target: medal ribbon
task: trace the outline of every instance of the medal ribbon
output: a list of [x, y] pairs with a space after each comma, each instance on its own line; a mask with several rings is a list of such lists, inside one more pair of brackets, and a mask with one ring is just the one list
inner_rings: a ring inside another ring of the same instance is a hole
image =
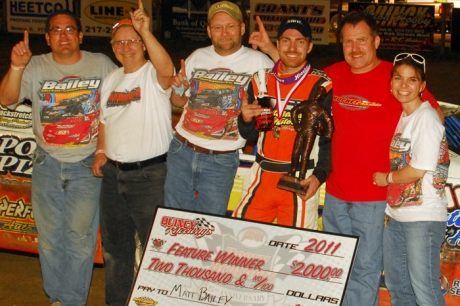
[[[278, 69], [281, 61], [278, 61], [273, 68], [274, 76], [276, 80], [276, 97], [277, 101], [276, 105], [278, 112], [278, 119], [281, 120], [282, 116], [290, 98], [297, 88], [310, 72], [310, 65], [306, 62], [303, 68], [299, 72], [294, 75], [290, 76], [286, 78], [280, 78], [278, 75]], [[296, 82], [287, 95], [283, 102], [281, 98], [280, 83], [284, 85], [288, 85], [293, 83]]]

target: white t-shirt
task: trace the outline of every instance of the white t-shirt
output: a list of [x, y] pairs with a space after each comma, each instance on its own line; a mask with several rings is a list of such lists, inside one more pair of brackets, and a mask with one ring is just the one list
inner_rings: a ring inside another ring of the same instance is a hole
[[388, 189], [386, 213], [395, 220], [402, 222], [429, 221], [447, 221], [447, 200], [445, 195], [444, 186], [448, 175], [449, 159], [445, 130], [436, 111], [432, 108], [428, 102], [424, 102], [416, 111], [407, 117], [401, 116], [391, 144], [390, 151], [391, 170], [395, 171], [409, 165], [414, 168], [427, 171], [421, 179], [415, 182], [406, 184], [391, 184]]
[[146, 160], [163, 154], [167, 152], [172, 138], [170, 90], [164, 91], [158, 82], [155, 69], [149, 60], [144, 66], [134, 73], [125, 74], [123, 68], [116, 69], [107, 76], [102, 85], [101, 94], [101, 115], [100, 120], [105, 126], [105, 154], [112, 160], [123, 162], [133, 162]]
[[187, 59], [185, 63], [190, 88], [186, 93], [189, 99], [179, 122], [176, 127], [176, 131], [194, 144], [212, 150], [235, 150], [244, 146], [245, 140], [239, 135], [237, 121], [242, 99], [253, 74], [259, 70], [273, 67], [273, 62], [264, 54], [246, 47], [242, 47], [236, 52], [227, 56], [221, 56], [215, 52], [213, 45], [194, 51]]

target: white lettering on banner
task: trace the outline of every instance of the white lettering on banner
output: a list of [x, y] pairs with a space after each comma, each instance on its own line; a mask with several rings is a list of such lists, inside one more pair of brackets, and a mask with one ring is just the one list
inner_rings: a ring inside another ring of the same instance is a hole
[[460, 185], [453, 186], [449, 183], [445, 185], [446, 196], [448, 201], [448, 211], [449, 209], [447, 224], [446, 237], [446, 241], [449, 246], [456, 248], [460, 248], [460, 205], [459, 201], [460, 189]]
[[66, 8], [63, 3], [44, 2], [34, 1], [10, 1], [9, 5], [10, 11], [10, 15], [15, 16], [26, 16], [28, 15], [34, 17], [47, 17], [48, 14], [56, 10], [62, 10]]

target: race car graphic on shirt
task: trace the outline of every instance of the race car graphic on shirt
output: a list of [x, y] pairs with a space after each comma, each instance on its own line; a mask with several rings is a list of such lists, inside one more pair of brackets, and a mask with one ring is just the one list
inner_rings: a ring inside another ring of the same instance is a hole
[[199, 137], [210, 139], [238, 140], [238, 132], [237, 119], [244, 94], [244, 88], [250, 82], [251, 75], [247, 74], [237, 74], [227, 69], [202, 70], [198, 69], [193, 72], [190, 84], [190, 94], [189, 101], [186, 107], [186, 112], [183, 123], [183, 128], [189, 132]]
[[[421, 178], [414, 182], [402, 184], [391, 184], [388, 186], [387, 201], [392, 208], [398, 208], [410, 206], [419, 205], [423, 203], [422, 194], [423, 196], [422, 186], [423, 178]], [[410, 139], [401, 138], [401, 132], [394, 135], [391, 143], [390, 152], [390, 159], [391, 171], [396, 171], [409, 165], [411, 160], [411, 143]], [[450, 161], [448, 152], [448, 148], [446, 136], [444, 134], [440, 147], [437, 167], [433, 175], [433, 180], [432, 184], [437, 193], [440, 197], [444, 196], [445, 190], [445, 186], [448, 174], [448, 169]]]
[[98, 89], [101, 83], [101, 79], [87, 79], [74, 76], [66, 77], [58, 81], [50, 80], [45, 80], [40, 91], [41, 102], [40, 103], [40, 122], [43, 127], [43, 138], [48, 145], [63, 146], [81, 146], [96, 141], [98, 133], [98, 104], [100, 99]]

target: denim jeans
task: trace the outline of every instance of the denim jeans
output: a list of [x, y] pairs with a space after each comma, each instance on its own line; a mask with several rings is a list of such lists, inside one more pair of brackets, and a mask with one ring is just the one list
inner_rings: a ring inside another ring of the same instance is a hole
[[58, 301], [64, 306], [85, 305], [90, 287], [94, 258], [98, 225], [98, 207], [101, 179], [93, 176], [91, 168], [94, 158], [94, 154], [79, 162], [71, 163], [61, 162], [53, 158], [38, 146], [33, 155], [32, 194], [32, 204], [34, 217], [38, 232], [38, 247], [45, 292], [50, 297], [50, 303]]
[[383, 241], [383, 223], [385, 214], [384, 212], [386, 205], [386, 201], [364, 202], [347, 202], [339, 199], [327, 193], [323, 213], [323, 227], [325, 231], [350, 235], [359, 236], [359, 241], [352, 271], [347, 286], [344, 298], [343, 306], [354, 306], [358, 305], [369, 306], [378, 306], [378, 296], [383, 263], [383, 253], [382, 249]]
[[399, 222], [389, 217], [389, 221], [384, 230], [384, 256], [385, 282], [391, 296], [391, 306], [445, 306], [446, 304], [441, 290], [440, 275], [440, 259], [441, 245], [445, 239], [446, 222], [425, 221], [413, 222]]
[[239, 155], [237, 151], [232, 153], [224, 154], [210, 154], [198, 153], [175, 138], [173, 138], [169, 149], [167, 162], [168, 170], [165, 186], [165, 206], [175, 208], [222, 215], [225, 215], [239, 162]]
[[107, 163], [101, 169], [103, 174], [100, 203], [100, 219], [106, 280], [106, 303], [111, 306], [122, 306], [126, 305], [134, 278], [135, 256], [136, 247], [135, 236], [137, 231], [142, 247], [146, 245], [157, 205], [163, 205], [164, 199], [164, 184], [166, 173], [166, 163], [155, 164], [138, 170], [124, 171], [119, 170], [111, 164]]

